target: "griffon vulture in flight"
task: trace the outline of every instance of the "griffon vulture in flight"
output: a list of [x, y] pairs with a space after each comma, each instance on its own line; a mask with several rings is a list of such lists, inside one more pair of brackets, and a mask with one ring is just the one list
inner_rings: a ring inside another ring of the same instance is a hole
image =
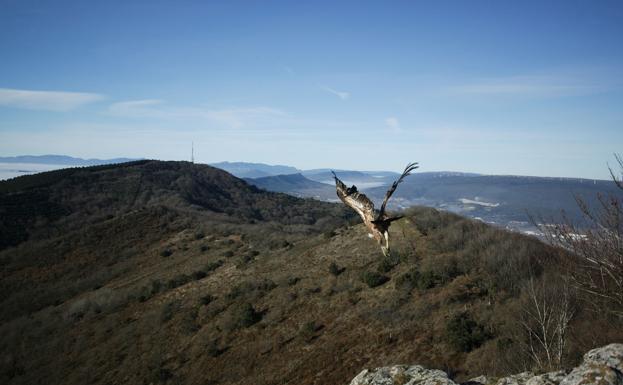
[[407, 165], [402, 174], [392, 185], [386, 193], [379, 212], [375, 212], [374, 205], [366, 195], [357, 191], [357, 187], [354, 185], [349, 188], [339, 179], [333, 171], [332, 171], [336, 184], [337, 195], [343, 203], [350, 207], [360, 215], [364, 223], [371, 233], [369, 235], [375, 239], [381, 246], [382, 251], [385, 256], [388, 256], [390, 251], [389, 246], [389, 235], [388, 230], [392, 221], [402, 218], [402, 216], [392, 217], [390, 218], [385, 211], [387, 202], [396, 189], [399, 183], [415, 169], [418, 168], [418, 163], [411, 163]]

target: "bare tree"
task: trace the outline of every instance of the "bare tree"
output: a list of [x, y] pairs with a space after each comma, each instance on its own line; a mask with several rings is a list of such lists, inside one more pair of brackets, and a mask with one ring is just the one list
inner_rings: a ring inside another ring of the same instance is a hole
[[[572, 252], [572, 257], [566, 262], [567, 274], [572, 284], [579, 290], [587, 295], [591, 303], [596, 306], [598, 311], [604, 311], [623, 318], [623, 181], [609, 168], [612, 179], [621, 194], [597, 195], [597, 207], [591, 207], [583, 197], [575, 197], [586, 221], [585, 226], [578, 226], [565, 218], [562, 224], [542, 226], [542, 230], [550, 242], [559, 245]], [[619, 170], [623, 174], [623, 158], [619, 155], [615, 155]]]
[[567, 344], [569, 325], [575, 313], [571, 298], [571, 290], [567, 281], [552, 283], [550, 279], [541, 279], [538, 283], [531, 277], [524, 291], [524, 296], [519, 321], [523, 331], [523, 338], [520, 339], [524, 352], [532, 363], [540, 370], [553, 370], [563, 368], [564, 360]]

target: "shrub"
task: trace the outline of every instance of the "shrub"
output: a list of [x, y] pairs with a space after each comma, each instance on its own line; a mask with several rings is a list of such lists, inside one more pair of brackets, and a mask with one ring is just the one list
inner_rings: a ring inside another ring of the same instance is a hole
[[207, 305], [212, 302], [215, 298], [215, 297], [209, 294], [208, 295], [202, 296], [199, 301], [201, 305]]
[[245, 303], [236, 310], [235, 325], [237, 327], [246, 328], [251, 326], [258, 322], [262, 319], [262, 313], [255, 310], [255, 308], [249, 303]]
[[331, 262], [331, 263], [329, 266], [329, 271], [332, 275], [336, 276], [340, 275], [344, 270], [345, 272], [345, 268], [341, 267], [338, 266], [335, 262]]
[[432, 271], [428, 270], [422, 272], [415, 269], [413, 269], [408, 272], [400, 276], [397, 280], [397, 285], [404, 287], [409, 290], [416, 288], [423, 290], [429, 289], [436, 286], [437, 282], [437, 277]]
[[156, 279], [151, 281], [151, 295], [154, 295], [161, 291], [162, 287], [162, 283], [160, 280]]
[[381, 260], [381, 261], [378, 266], [377, 269], [379, 273], [387, 273], [391, 271], [398, 263], [397, 261], [391, 259], [391, 258], [386, 257]]
[[315, 333], [318, 329], [318, 327], [314, 321], [310, 321], [303, 324], [299, 331], [299, 335], [306, 341], [310, 341], [314, 338], [315, 334]]
[[200, 328], [196, 321], [198, 314], [198, 307], [194, 307], [186, 310], [181, 314], [181, 320], [179, 321], [179, 325], [180, 329], [183, 333], [187, 335], [191, 335], [197, 332]]
[[199, 249], [201, 252], [205, 252], [205, 251], [209, 250], [209, 246], [204, 244], [200, 246]]
[[273, 281], [266, 279], [258, 281], [246, 281], [239, 284], [232, 288], [232, 290], [226, 295], [227, 299], [231, 300], [235, 299], [239, 297], [246, 296], [253, 294], [257, 297], [261, 297], [267, 292], [277, 287], [277, 286]]
[[442, 218], [444, 213], [435, 210], [416, 208], [412, 208], [407, 212], [409, 217], [412, 219], [419, 232], [426, 236], [431, 232], [442, 226]]
[[401, 286], [405, 286], [409, 289], [417, 288], [420, 290], [425, 290], [451, 282], [455, 278], [462, 273], [457, 267], [457, 263], [455, 258], [437, 258], [432, 266], [425, 264], [419, 270], [415, 268], [409, 271], [398, 278], [397, 284]]
[[207, 344], [206, 349], [206, 351], [209, 356], [214, 358], [219, 356], [227, 350], [219, 348], [219, 345], [217, 340], [212, 340]]
[[207, 273], [203, 271], [199, 270], [192, 273], [192, 278], [195, 280], [199, 280], [205, 278], [207, 275]]
[[184, 274], [180, 274], [171, 279], [167, 282], [167, 286], [170, 290], [171, 289], [181, 286], [189, 282], [190, 282], [191, 278], [190, 276]]
[[148, 300], [155, 295], [160, 292], [163, 288], [162, 282], [157, 279], [155, 280], [151, 280], [150, 285], [141, 287], [138, 294], [135, 298], [140, 302], [144, 302]]
[[173, 253], [174, 252], [170, 249], [169, 248], [165, 249], [160, 252], [160, 256], [163, 257], [168, 257], [172, 255]]
[[478, 323], [472, 318], [470, 314], [466, 312], [462, 312], [455, 315], [446, 323], [446, 336], [449, 343], [456, 351], [464, 352], [468, 352], [478, 347], [486, 340], [490, 337], [483, 326]]
[[382, 285], [388, 281], [389, 281], [389, 277], [388, 277], [377, 272], [371, 272], [367, 271], [362, 274], [361, 278], [363, 282], [367, 284], [370, 288], [373, 288]]
[[218, 261], [209, 262], [206, 264], [203, 270], [207, 272], [210, 272], [217, 269], [219, 267], [223, 265], [223, 260], [216, 260]]
[[170, 303], [167, 303], [162, 307], [160, 315], [160, 319], [162, 323], [166, 322], [172, 319], [174, 314], [175, 306], [176, 305], [172, 302], [168, 302]]
[[435, 287], [437, 283], [437, 276], [432, 271], [429, 270], [421, 272], [416, 271], [415, 280], [416, 287], [421, 290], [429, 289]]
[[243, 267], [250, 262], [253, 261], [254, 257], [249, 254], [245, 254], [240, 257], [237, 260], [235, 264], [237, 268], [241, 268]]
[[440, 252], [451, 252], [464, 249], [465, 245], [469, 238], [470, 233], [472, 233], [477, 225], [466, 219], [462, 219], [450, 224], [444, 228], [443, 232], [439, 232], [434, 243], [436, 249]]
[[154, 379], [156, 384], [157, 383], [165, 383], [171, 379], [173, 378], [173, 374], [170, 369], [162, 368], [157, 368], [152, 371], [152, 379]]

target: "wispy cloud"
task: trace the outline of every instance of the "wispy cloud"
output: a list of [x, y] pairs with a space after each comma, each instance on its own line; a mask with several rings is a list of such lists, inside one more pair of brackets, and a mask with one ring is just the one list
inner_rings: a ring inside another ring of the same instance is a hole
[[142, 117], [161, 117], [162, 112], [157, 107], [165, 102], [161, 100], [155, 99], [146, 99], [142, 100], [136, 100], [113, 103], [109, 107], [109, 112], [115, 115], [123, 116]]
[[191, 120], [208, 121], [224, 125], [230, 128], [240, 128], [252, 123], [257, 123], [269, 119], [286, 115], [285, 112], [279, 109], [261, 106], [257, 107], [242, 107], [219, 109], [213, 109], [197, 106], [170, 106], [163, 101], [158, 99], [146, 99], [142, 100], [134, 100], [115, 103], [109, 106], [109, 112], [114, 115], [119, 116], [137, 118], [147, 118], [177, 120]]
[[385, 121], [386, 127], [390, 130], [395, 133], [398, 133], [402, 131], [402, 129], [401, 125], [399, 121], [396, 117], [389, 117], [385, 119]]
[[342, 100], [346, 100], [350, 98], [350, 93], [348, 92], [342, 91], [338, 91], [332, 88], [325, 86], [326, 87], [322, 87], [322, 89], [338, 97]]
[[38, 110], [63, 111], [69, 111], [89, 103], [104, 99], [103, 95], [92, 93], [64, 92], [65, 91], [38, 91], [1, 88], [0, 89], [0, 106]]
[[449, 93], [457, 95], [524, 96], [546, 97], [569, 96], [590, 94], [603, 91], [606, 89], [603, 85], [589, 79], [585, 79], [569, 76], [543, 75], [545, 76], [518, 76], [480, 79], [464, 84], [449, 87], [446, 89]]

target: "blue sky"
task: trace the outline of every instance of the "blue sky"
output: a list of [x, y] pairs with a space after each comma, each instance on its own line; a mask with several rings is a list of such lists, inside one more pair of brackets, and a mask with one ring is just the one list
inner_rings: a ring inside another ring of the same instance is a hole
[[422, 171], [446, 170], [504, 174], [606, 178], [615, 152], [623, 152], [623, 1], [429, 1], [88, 1], [56, 1], [0, 0], [0, 156], [58, 153], [82, 157], [138, 157], [189, 160], [192, 140], [198, 162], [245, 161], [292, 165], [301, 168], [402, 169], [408, 161], [420, 161]]

